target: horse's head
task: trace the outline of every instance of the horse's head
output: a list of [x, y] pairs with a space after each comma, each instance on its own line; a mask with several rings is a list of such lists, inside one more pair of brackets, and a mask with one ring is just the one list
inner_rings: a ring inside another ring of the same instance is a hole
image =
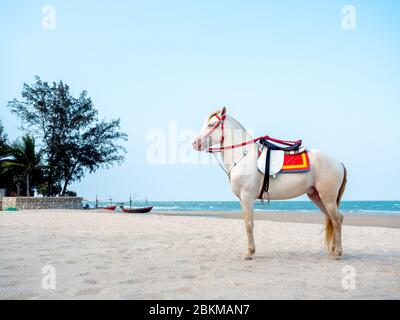
[[193, 140], [193, 148], [197, 151], [203, 151], [215, 145], [223, 142], [224, 138], [224, 123], [226, 116], [226, 109], [225, 107], [212, 113], [209, 116], [206, 120], [202, 128], [198, 134]]

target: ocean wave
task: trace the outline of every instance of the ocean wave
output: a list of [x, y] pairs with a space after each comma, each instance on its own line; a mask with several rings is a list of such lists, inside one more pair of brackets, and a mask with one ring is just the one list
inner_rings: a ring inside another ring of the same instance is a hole
[[400, 211], [388, 210], [368, 210], [363, 209], [359, 210], [341, 210], [341, 212], [346, 213], [358, 213], [375, 214], [381, 214], [396, 215], [400, 215]]
[[184, 208], [177, 206], [156, 206], [158, 205], [154, 206], [154, 210], [161, 211], [172, 211], [182, 209]]
[[313, 209], [256, 209], [253, 211], [260, 212], [297, 212], [302, 213], [313, 212], [317, 213], [320, 211]]
[[[386, 210], [370, 210], [361, 209], [357, 210], [342, 210], [339, 212], [346, 214], [358, 213], [373, 214], [381, 214], [396, 215], [400, 215], [400, 211]], [[321, 212], [319, 210], [309, 209], [260, 209], [256, 209], [253, 211], [260, 212], [287, 212], [308, 213], [317, 213]]]

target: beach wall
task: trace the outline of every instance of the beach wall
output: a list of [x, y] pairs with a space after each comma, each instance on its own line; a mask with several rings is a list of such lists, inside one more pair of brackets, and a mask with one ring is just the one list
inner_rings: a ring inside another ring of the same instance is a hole
[[1, 202], [1, 206], [2, 210], [9, 208], [17, 208], [18, 210], [27, 209], [82, 209], [82, 205], [83, 197], [4, 197]]

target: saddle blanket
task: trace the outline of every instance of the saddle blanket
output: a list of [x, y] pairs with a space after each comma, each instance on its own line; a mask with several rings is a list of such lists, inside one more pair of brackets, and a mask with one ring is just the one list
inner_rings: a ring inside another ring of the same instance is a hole
[[[290, 152], [286, 152], [279, 150], [272, 150], [270, 160], [270, 176], [275, 175], [279, 173], [293, 173], [306, 172], [310, 170], [310, 163], [307, 151], [304, 148], [304, 151], [299, 153], [294, 154]], [[266, 156], [267, 149], [265, 147], [261, 153], [258, 160], [258, 169], [261, 173], [265, 174], [265, 170]]]

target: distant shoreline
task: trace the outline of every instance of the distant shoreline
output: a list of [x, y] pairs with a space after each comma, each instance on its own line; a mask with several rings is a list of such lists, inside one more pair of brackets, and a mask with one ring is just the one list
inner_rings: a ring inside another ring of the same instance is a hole
[[[303, 212], [299, 213], [300, 212], [264, 211], [255, 211], [255, 220], [261, 220], [279, 222], [303, 223], [320, 224], [324, 224], [324, 215], [316, 211]], [[344, 215], [344, 225], [351, 226], [365, 226], [391, 228], [400, 228], [400, 216], [387, 214], [376, 214], [370, 213], [366, 214], [358, 213], [350, 213], [342, 212]], [[202, 217], [206, 217], [230, 219], [242, 219], [242, 212], [210, 211], [159, 211], [155, 208], [153, 213], [159, 215], [171, 216]]]
[[[153, 205], [155, 210], [165, 212], [234, 212], [241, 213], [240, 201], [149, 201], [149, 202], [137, 200], [132, 202], [132, 206], [137, 207], [143, 207], [149, 205]], [[377, 215], [389, 215], [400, 216], [400, 201], [342, 201], [339, 208], [341, 212], [350, 214]], [[260, 212], [282, 212], [291, 213], [295, 212], [308, 214], [312, 212], [319, 213], [319, 209], [310, 201], [278, 201], [274, 200], [269, 203], [266, 200], [264, 204], [256, 201], [255, 211]], [[105, 206], [111, 203], [110, 202], [99, 202], [99, 206]], [[87, 203], [94, 208], [95, 202], [89, 201]], [[117, 204], [122, 203], [122, 201], [113, 201]], [[124, 205], [129, 206], [129, 202], [125, 202]]]

